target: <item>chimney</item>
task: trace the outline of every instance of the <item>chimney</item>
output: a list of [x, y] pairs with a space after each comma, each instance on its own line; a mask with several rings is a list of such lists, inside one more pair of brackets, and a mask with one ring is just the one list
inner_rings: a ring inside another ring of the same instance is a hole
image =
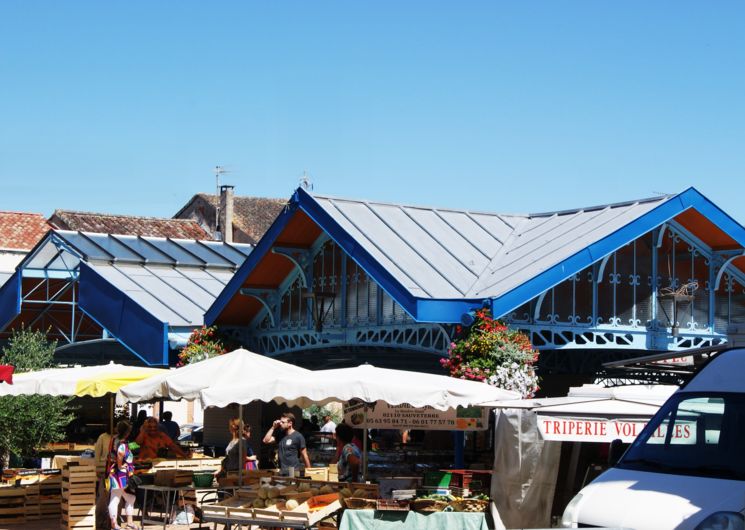
[[222, 240], [229, 243], [233, 241], [233, 234], [232, 230], [233, 222], [233, 212], [234, 186], [230, 185], [222, 185], [220, 188], [220, 211], [219, 228], [222, 233]]

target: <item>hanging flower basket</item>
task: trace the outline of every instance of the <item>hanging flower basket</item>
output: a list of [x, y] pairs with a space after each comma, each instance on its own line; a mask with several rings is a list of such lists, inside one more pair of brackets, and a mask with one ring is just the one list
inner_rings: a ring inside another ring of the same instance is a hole
[[523, 398], [532, 398], [539, 389], [539, 380], [535, 368], [539, 353], [533, 347], [525, 333], [510, 329], [500, 321], [493, 319], [487, 309], [481, 309], [475, 313], [475, 320], [469, 328], [456, 327], [456, 337], [448, 349], [448, 357], [439, 361], [452, 377], [483, 382], [502, 388], [519, 392]]
[[179, 361], [178, 366], [182, 366], [188, 364], [201, 361], [215, 356], [224, 354], [226, 350], [221, 339], [217, 335], [217, 330], [215, 326], [208, 327], [197, 328], [192, 332], [186, 345], [179, 354]]

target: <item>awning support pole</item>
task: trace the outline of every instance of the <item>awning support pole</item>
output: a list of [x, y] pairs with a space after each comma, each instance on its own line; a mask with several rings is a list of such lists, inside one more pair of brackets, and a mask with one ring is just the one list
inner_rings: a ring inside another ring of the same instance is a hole
[[363, 443], [363, 451], [362, 474], [362, 479], [365, 483], [367, 479], [368, 457], [368, 437], [367, 414], [367, 403], [365, 403], [363, 411], [364, 415]]
[[243, 484], [243, 472], [245, 456], [244, 452], [243, 433], [243, 405], [239, 403], [239, 430], [240, 428], [239, 437], [239, 456], [238, 479], [238, 483], [239, 489]]

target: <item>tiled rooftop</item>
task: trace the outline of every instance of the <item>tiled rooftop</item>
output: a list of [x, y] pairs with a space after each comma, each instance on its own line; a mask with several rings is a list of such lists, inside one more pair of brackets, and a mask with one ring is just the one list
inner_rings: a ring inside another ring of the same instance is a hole
[[49, 220], [50, 224], [59, 229], [89, 232], [157, 237], [166, 237], [184, 239], [211, 239], [210, 234], [194, 221], [189, 219], [172, 219], [95, 213], [64, 210], [56, 210]]
[[43, 215], [34, 213], [8, 212], [0, 212], [0, 249], [30, 250], [51, 227]]
[[[287, 203], [287, 199], [282, 199], [242, 196], [235, 195], [233, 202], [233, 221], [234, 229], [243, 233], [246, 237], [240, 239], [247, 243], [256, 244], [281, 212]], [[212, 194], [200, 193], [193, 196], [184, 208], [174, 216], [179, 217], [188, 207], [197, 201], [203, 201], [208, 211], [202, 211], [206, 219], [210, 224], [210, 228], [214, 228], [214, 213], [219, 201], [219, 196]], [[234, 238], [238, 239], [234, 233]]]

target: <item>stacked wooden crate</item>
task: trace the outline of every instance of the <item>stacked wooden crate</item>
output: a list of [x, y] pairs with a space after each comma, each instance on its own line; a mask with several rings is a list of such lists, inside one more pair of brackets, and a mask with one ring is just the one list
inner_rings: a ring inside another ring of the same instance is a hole
[[7, 524], [21, 524], [25, 523], [25, 492], [24, 488], [13, 486], [7, 486], [5, 487], [0, 487], [0, 526]]
[[25, 517], [27, 521], [40, 519], [40, 512], [39, 497], [40, 493], [39, 486], [39, 474], [38, 470], [23, 470], [18, 474], [20, 485], [24, 490], [25, 496]]
[[76, 463], [70, 463], [62, 472], [62, 529], [95, 529], [96, 480], [95, 465], [83, 465]]
[[38, 477], [39, 495], [39, 506], [40, 518], [44, 519], [53, 518], [59, 518], [61, 511], [61, 493], [62, 479], [61, 470], [57, 469], [51, 469], [47, 470], [42, 470]]

